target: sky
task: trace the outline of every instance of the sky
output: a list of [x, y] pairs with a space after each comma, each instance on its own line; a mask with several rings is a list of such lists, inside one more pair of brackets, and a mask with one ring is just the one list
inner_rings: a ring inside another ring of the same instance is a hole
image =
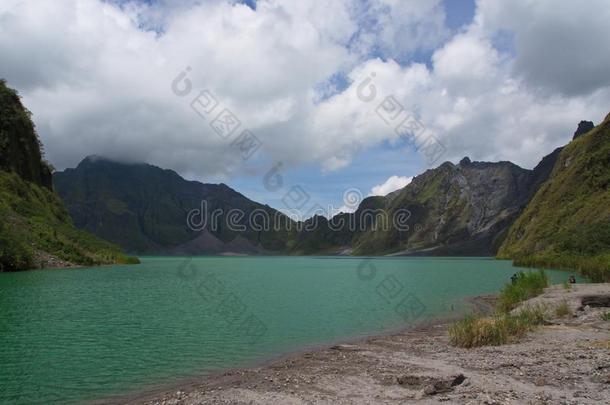
[[320, 206], [327, 210], [353, 210], [356, 202], [370, 195], [384, 195], [407, 184], [415, 176], [446, 161], [459, 162], [464, 156], [485, 161], [508, 160], [530, 169], [546, 154], [569, 141], [580, 119], [599, 123], [610, 110], [610, 8], [605, 0], [562, 1], [552, 0], [308, 0], [183, 0], [1, 0], [0, 5], [0, 76], [19, 92], [31, 112], [48, 159], [58, 170], [76, 166], [86, 155], [98, 155], [125, 162], [145, 162], [174, 170], [188, 179], [227, 184], [252, 199], [283, 210], [298, 207], [303, 216]]

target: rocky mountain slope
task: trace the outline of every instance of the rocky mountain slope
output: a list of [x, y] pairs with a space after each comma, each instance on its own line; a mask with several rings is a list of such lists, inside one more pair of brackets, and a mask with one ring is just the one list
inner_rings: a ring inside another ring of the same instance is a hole
[[120, 252], [119, 248], [75, 228], [58, 195], [52, 191], [50, 166], [42, 160], [40, 144], [28, 111], [24, 108], [16, 92], [6, 86], [5, 81], [0, 81], [0, 271], [15, 271], [38, 267], [67, 266], [77, 264], [85, 265], [119, 263], [126, 263], [132, 261]]
[[[509, 162], [490, 163], [472, 162], [466, 158], [458, 166], [448, 162], [415, 178], [407, 187], [386, 197], [374, 197], [364, 200], [355, 213], [336, 216], [329, 222], [326, 218], [317, 217], [306, 222], [299, 233], [289, 219], [271, 208], [254, 202], [223, 184], [218, 185], [187, 181], [174, 172], [145, 164], [125, 164], [97, 157], [88, 157], [75, 168], [54, 174], [55, 184], [77, 226], [120, 245], [131, 252], [157, 254], [278, 253], [305, 254], [333, 254], [344, 251], [360, 254], [387, 254], [391, 253], [441, 255], [493, 255], [508, 227], [533, 195], [541, 177], [548, 174], [547, 166], [532, 171], [523, 169]], [[264, 210], [270, 220], [277, 219], [280, 223], [273, 222], [265, 230], [255, 231], [247, 219], [254, 210]], [[188, 213], [201, 208], [204, 200], [206, 212], [205, 229], [195, 229], [187, 224]], [[228, 227], [227, 216], [232, 209], [240, 209], [245, 215], [241, 223], [243, 230]], [[405, 211], [409, 217], [404, 218], [410, 229], [401, 229], [391, 223]], [[386, 217], [377, 216], [377, 212], [383, 212]], [[384, 220], [387, 228], [380, 226]]]
[[390, 214], [401, 208], [407, 208], [411, 213], [410, 221], [414, 227], [401, 235], [392, 229], [385, 233], [374, 232], [368, 237], [358, 240], [358, 249], [364, 253], [392, 244], [406, 253], [413, 253], [443, 255], [492, 255], [499, 244], [498, 240], [509, 225], [529, 199], [532, 193], [533, 173], [508, 162], [489, 163], [483, 162], [472, 162], [466, 157], [457, 165], [447, 162], [437, 169], [424, 173], [401, 191], [387, 198], [386, 207]]
[[[318, 254], [492, 256], [497, 253], [510, 228], [540, 188], [556, 170], [558, 159], [566, 154], [564, 148], [558, 148], [543, 159], [533, 170], [526, 170], [510, 162], [473, 162], [466, 157], [458, 164], [447, 162], [418, 176], [407, 186], [384, 197], [369, 197], [362, 202], [355, 213], [338, 215], [330, 219], [318, 216], [307, 220], [297, 232], [295, 223], [275, 210], [252, 201], [223, 184], [218, 185], [187, 181], [174, 172], [145, 164], [126, 164], [95, 157], [86, 158], [77, 168], [55, 174], [54, 181], [76, 225], [136, 253], [192, 254], [247, 253]], [[190, 211], [200, 209], [203, 200], [206, 205], [205, 229], [194, 229], [186, 223]], [[256, 230], [248, 220], [250, 214], [261, 209], [272, 222], [263, 230]], [[233, 209], [239, 209], [246, 215], [240, 223], [242, 230], [227, 227], [228, 214]], [[593, 124], [583, 120], [574, 135], [575, 143], [585, 143]], [[502, 255], [510, 256], [511, 249], [505, 248]]]
[[549, 178], [539, 189], [523, 213], [511, 227], [507, 237], [499, 251], [499, 257], [512, 258], [519, 264], [548, 267], [562, 267], [578, 269], [595, 280], [610, 280], [610, 113], [601, 124], [594, 128], [586, 122], [581, 124], [572, 141], [559, 152], [557, 161]]
[[[534, 170], [523, 169], [509, 162], [471, 162], [467, 157], [456, 165], [448, 162], [417, 177], [408, 186], [385, 197], [371, 197], [364, 200], [355, 213], [338, 215], [330, 220], [319, 216], [306, 221], [297, 233], [295, 223], [272, 208], [253, 202], [227, 186], [187, 181], [174, 172], [145, 164], [125, 164], [98, 157], [87, 157], [75, 168], [54, 174], [54, 182], [72, 217], [76, 226], [122, 246], [130, 252], [156, 254], [280, 253], [301, 254], [335, 254], [340, 253], [369, 254], [452, 255], [494, 255], [507, 230], [542, 182], [548, 177], [558, 155], [558, 150], [546, 157]], [[195, 229], [187, 224], [188, 213], [202, 207], [202, 200], [206, 205], [206, 229]], [[255, 231], [247, 219], [254, 210], [264, 210], [272, 222], [265, 230]], [[238, 209], [245, 213], [241, 231], [227, 228], [227, 216], [232, 209]], [[403, 220], [408, 229], [392, 224]]]
[[[509, 227], [551, 171], [559, 152], [555, 151], [549, 155], [533, 170], [523, 169], [509, 162], [473, 162], [466, 157], [457, 165], [447, 162], [418, 176], [407, 186], [384, 197], [372, 197], [365, 199], [356, 212], [335, 217], [330, 224], [322, 218], [320, 228], [314, 231], [301, 233], [298, 237], [297, 250], [304, 253], [348, 251], [355, 254], [452, 255], [462, 256], [471, 255], [489, 256], [495, 254]], [[357, 224], [354, 232], [332, 231], [340, 221]], [[401, 223], [401, 216], [407, 226], [395, 226]]]
[[[120, 245], [128, 251], [141, 254], [198, 254], [243, 253], [252, 254], [286, 250], [289, 228], [286, 224], [291, 222], [287, 217], [268, 206], [254, 202], [224, 184], [205, 184], [194, 181], [187, 181], [174, 172], [146, 164], [127, 164], [92, 156], [84, 159], [75, 169], [69, 169], [54, 174], [54, 182], [72, 217], [76, 226]], [[244, 213], [242, 218], [230, 218], [233, 209]], [[188, 216], [192, 211], [194, 215], [189, 225]], [[268, 218], [271, 223], [265, 224], [263, 218]], [[201, 215], [201, 211], [205, 211], [205, 219]]]

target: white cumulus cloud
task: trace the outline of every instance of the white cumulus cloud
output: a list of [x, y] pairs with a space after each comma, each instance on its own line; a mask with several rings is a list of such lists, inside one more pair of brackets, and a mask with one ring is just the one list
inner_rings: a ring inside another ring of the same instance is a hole
[[[414, 114], [447, 149], [443, 159], [456, 161], [467, 155], [476, 160], [509, 160], [530, 168], [555, 147], [567, 142], [580, 119], [600, 121], [610, 110], [610, 23], [610, 8], [605, 0], [587, 0], [559, 6], [552, 0], [478, 1], [474, 23], [453, 35], [444, 27], [445, 15], [441, 0], [347, 0], [327, 1], [259, 0], [255, 11], [240, 2], [219, 0], [172, 2], [77, 0], [5, 0], [0, 3], [0, 75], [19, 90], [32, 114], [50, 160], [59, 169], [74, 166], [86, 155], [97, 154], [119, 159], [145, 161], [202, 179], [249, 170], [229, 140], [219, 137], [189, 105], [200, 90], [207, 89], [262, 141], [259, 162], [282, 161], [285, 165], [316, 164], [330, 171], [348, 166], [355, 154], [382, 143], [399, 141], [393, 127], [376, 114], [377, 105], [390, 94], [409, 112]], [[172, 80], [188, 66], [192, 93], [180, 98], [171, 91]], [[358, 97], [358, 87], [369, 77], [378, 97], [368, 103]], [[427, 63], [409, 61], [418, 52], [432, 55]], [[329, 84], [332, 77], [344, 77], [344, 86]]]
[[384, 183], [374, 186], [371, 190], [370, 195], [377, 196], [384, 196], [392, 192], [403, 188], [410, 183], [413, 179], [413, 177], [410, 177], [393, 175], [387, 179]]

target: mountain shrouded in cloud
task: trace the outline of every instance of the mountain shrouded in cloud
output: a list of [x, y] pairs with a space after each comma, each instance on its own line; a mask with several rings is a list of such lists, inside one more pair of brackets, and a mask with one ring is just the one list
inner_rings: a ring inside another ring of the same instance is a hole
[[[182, 175], [203, 180], [265, 170], [273, 162], [281, 161], [288, 167], [309, 163], [328, 171], [348, 168], [355, 155], [384, 142], [396, 143], [397, 133], [375, 111], [385, 97], [392, 96], [447, 147], [443, 160], [457, 161], [466, 154], [474, 160], [508, 160], [532, 168], [544, 152], [565, 143], [574, 123], [586, 116], [600, 122], [610, 105], [610, 83], [605, 72], [610, 71], [609, 12], [606, 1], [592, 0], [559, 6], [551, 0], [508, 2], [477, 0], [473, 23], [452, 31], [442, 1], [353, 0], [304, 2], [259, 0], [254, 8], [241, 3], [225, 1], [185, 2], [106, 2], [98, 0], [7, 0], [0, 3], [0, 74], [19, 90], [32, 113], [50, 162], [59, 169], [75, 166], [86, 155], [97, 154], [124, 161], [143, 161], [176, 170]], [[234, 138], [224, 139], [209, 126], [214, 117], [201, 117], [190, 105], [203, 89], [208, 89], [221, 106], [232, 112], [241, 124], [234, 137], [244, 129], [252, 131], [262, 146], [246, 163], [233, 144]], [[369, 77], [377, 95], [371, 103], [360, 100], [357, 89]], [[190, 93], [176, 96], [171, 84], [182, 71], [187, 73], [180, 85], [191, 84]]]

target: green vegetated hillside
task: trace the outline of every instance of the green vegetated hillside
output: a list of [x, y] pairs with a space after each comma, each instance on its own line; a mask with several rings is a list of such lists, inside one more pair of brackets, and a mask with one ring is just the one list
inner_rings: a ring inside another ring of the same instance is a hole
[[22, 105], [16, 92], [6, 86], [5, 81], [0, 81], [0, 271], [15, 271], [38, 267], [61, 266], [74, 264], [85, 265], [134, 262], [121, 253], [118, 247], [75, 228], [59, 196], [52, 191], [50, 167], [42, 159], [38, 139], [29, 113]]
[[601, 124], [586, 133], [577, 133], [574, 140], [564, 147], [559, 156], [549, 179], [542, 185], [524, 211], [512, 226], [499, 251], [499, 257], [515, 259], [516, 264], [531, 266], [575, 269], [597, 281], [610, 281], [610, 113]]
[[17, 174], [0, 171], [0, 216], [3, 220], [0, 224], [0, 271], [13, 271], [41, 267], [71, 265], [69, 264], [88, 265], [122, 263], [134, 262], [121, 253], [120, 248], [74, 227], [69, 216], [57, 194], [48, 189], [22, 179]]
[[[294, 226], [289, 218], [272, 208], [252, 201], [224, 184], [205, 184], [195, 181], [187, 181], [171, 170], [166, 170], [147, 164], [122, 163], [94, 156], [86, 157], [75, 169], [69, 169], [54, 174], [55, 187], [67, 206], [76, 226], [120, 245], [129, 252], [144, 254], [212, 254], [232, 252], [250, 254], [285, 251]], [[244, 217], [228, 219], [233, 210], [239, 210]], [[189, 225], [186, 217], [194, 210], [198, 210]], [[205, 210], [205, 219], [199, 214]], [[265, 226], [264, 218], [271, 222]], [[257, 217], [255, 211], [263, 214]]]

